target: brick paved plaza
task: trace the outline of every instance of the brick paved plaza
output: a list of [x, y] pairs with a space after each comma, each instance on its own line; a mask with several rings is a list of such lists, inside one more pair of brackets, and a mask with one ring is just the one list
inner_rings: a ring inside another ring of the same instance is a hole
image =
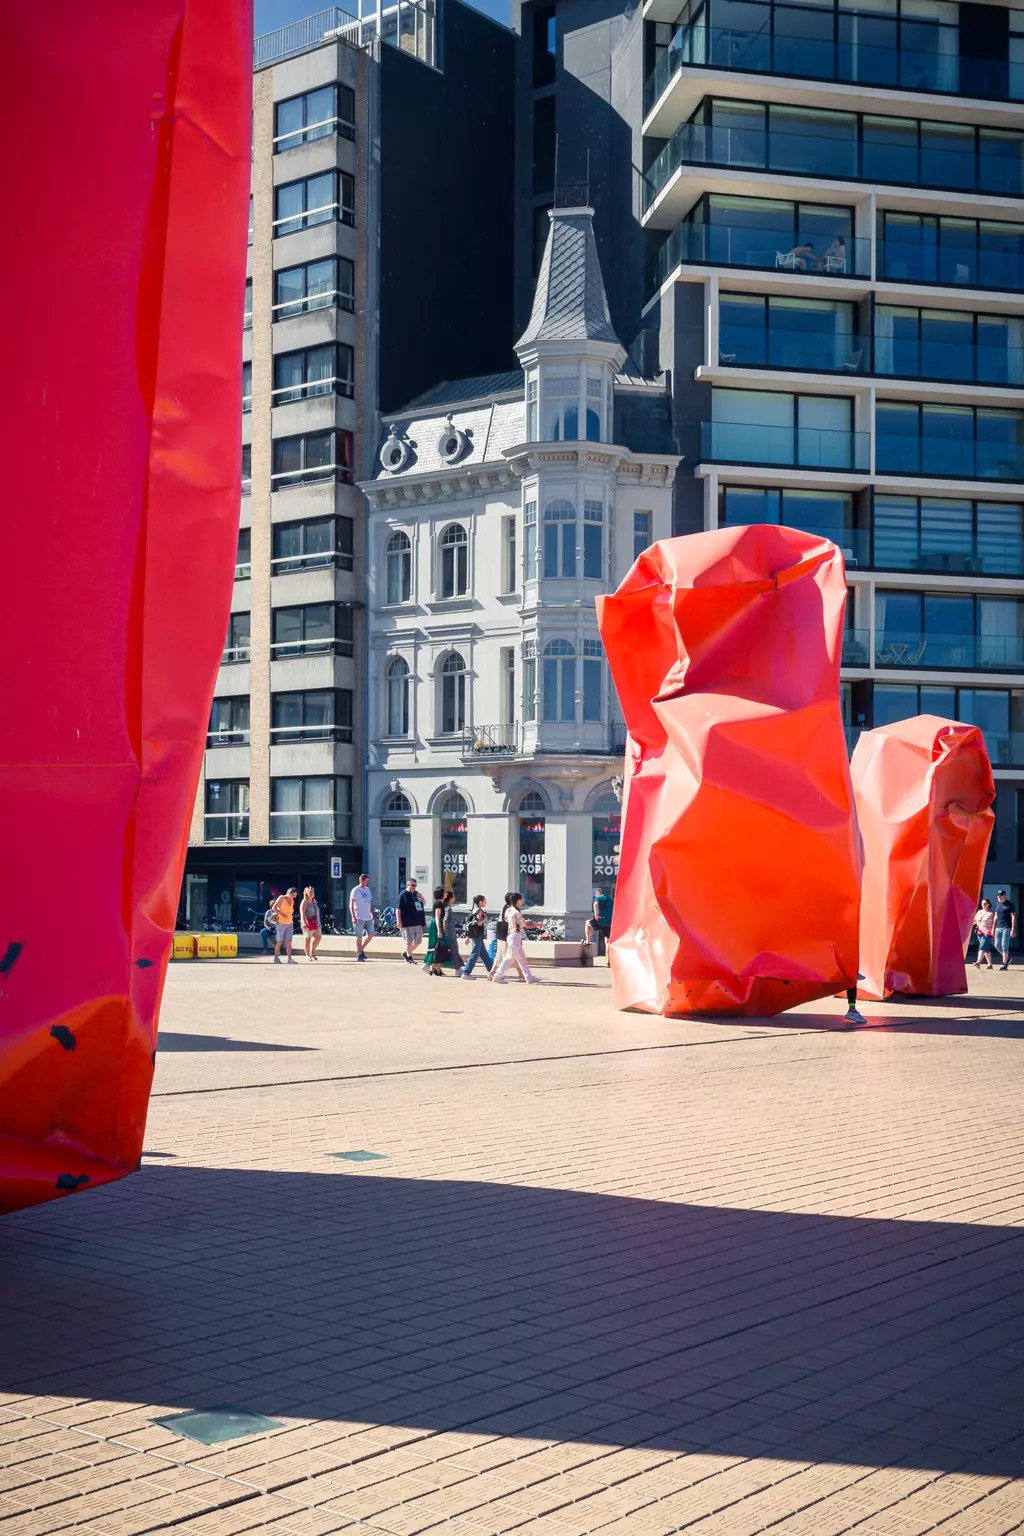
[[[127, 1181], [0, 1222], [0, 1536], [138, 1536], [175, 1527], [185, 1536], [236, 1536], [270, 1526], [285, 1536], [347, 1532], [647, 1536], [681, 1530], [720, 1535], [994, 1536], [1024, 1529], [1024, 1343], [1019, 1298], [1024, 1276], [1024, 971], [972, 978], [972, 999], [865, 1009], [871, 1028], [846, 1032], [838, 1000], [769, 1025], [670, 1022], [614, 1013], [605, 970], [548, 972], [538, 989], [431, 980], [393, 960], [277, 968], [255, 959], [171, 968], [144, 1168]], [[191, 1408], [226, 1405], [269, 1416], [282, 1427], [225, 1443], [199, 1444], [151, 1421]]]

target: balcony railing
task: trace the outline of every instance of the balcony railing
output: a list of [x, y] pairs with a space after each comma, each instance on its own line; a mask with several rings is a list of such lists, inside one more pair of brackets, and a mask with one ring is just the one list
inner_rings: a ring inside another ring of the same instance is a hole
[[315, 46], [328, 36], [345, 27], [358, 28], [357, 18], [335, 5], [254, 39], [254, 69], [265, 67]]
[[251, 566], [250, 562], [236, 563], [234, 575], [235, 581], [251, 579]]
[[272, 305], [272, 318], [275, 322], [313, 311], [335, 307], [352, 312], [355, 307], [354, 294], [335, 289], [316, 292], [299, 299], [282, 301]]
[[803, 427], [770, 426], [760, 423], [705, 422], [701, 426], [701, 457], [705, 460], [746, 464], [866, 471], [869, 462], [868, 433]]
[[309, 381], [301, 384], [279, 386], [271, 391], [272, 406], [277, 406], [319, 396], [338, 395], [351, 399], [355, 390], [352, 379], [332, 376], [326, 378]]
[[873, 373], [880, 376], [1016, 387], [1024, 387], [1024, 349], [1014, 346], [945, 341], [932, 339], [908, 340], [875, 336]]
[[926, 475], [939, 477], [1018, 481], [1024, 479], [1024, 444], [1010, 441], [878, 433], [875, 442], [876, 470], [880, 473]]
[[239, 728], [233, 729], [219, 728], [209, 732], [206, 741], [207, 749], [248, 745], [250, 741], [250, 733], [249, 728]]
[[352, 834], [352, 813], [328, 811], [270, 811], [270, 840], [275, 841], [300, 842], [320, 842], [349, 841]]
[[957, 633], [922, 633], [882, 629], [875, 631], [875, 664], [880, 667], [904, 668], [923, 667], [932, 669], [1014, 671], [1024, 670], [1024, 637]]
[[222, 842], [249, 841], [249, 812], [233, 814], [208, 813], [204, 814], [204, 839], [208, 842]]
[[287, 641], [273, 642], [270, 647], [273, 659], [279, 659], [289, 656], [316, 654], [338, 654], [346, 656], [353, 656], [353, 640], [339, 637], [324, 637]]
[[518, 723], [508, 722], [499, 724], [464, 728], [462, 735], [461, 755], [464, 760], [492, 760], [498, 758], [510, 758], [518, 756], [522, 752], [521, 730]]
[[[645, 113], [652, 109], [678, 70], [686, 66], [771, 74], [954, 95], [972, 95], [991, 100], [1024, 100], [1024, 70], [1019, 64], [990, 58], [962, 60], [957, 55], [957, 30], [948, 28], [954, 51], [944, 49], [939, 38], [919, 37], [913, 47], [887, 46], [848, 37], [823, 38], [797, 34], [780, 29], [776, 8], [765, 7], [763, 28], [713, 28], [699, 21], [678, 28], [645, 85]], [[866, 26], [863, 19], [839, 13], [840, 31]]]
[[221, 665], [250, 661], [250, 644], [246, 643], [230, 647], [226, 647], [222, 655]]
[[815, 333], [723, 325], [720, 335], [719, 363], [729, 366], [767, 368], [852, 374], [869, 373], [870, 347], [866, 340], [850, 335], [831, 333]]
[[[1020, 198], [1024, 185], [1020, 146], [1015, 138], [988, 141], [978, 150], [973, 140], [962, 148], [949, 137], [937, 143], [917, 143], [915, 120], [907, 120], [908, 136], [897, 135], [887, 124], [872, 128], [869, 138], [857, 138], [854, 117], [851, 113], [851, 133], [823, 118], [820, 124], [809, 121], [805, 132], [787, 131], [781, 128], [715, 127], [691, 123], [681, 123], [644, 176], [643, 209], [647, 210], [681, 164], [707, 165], [848, 180], [982, 192]], [[994, 153], [995, 142], [1008, 143], [1014, 152]]]
[[305, 554], [274, 557], [271, 561], [271, 575], [279, 575], [297, 571], [324, 568], [353, 569], [353, 554], [338, 550], [312, 552]]
[[870, 632], [866, 629], [847, 628], [843, 630], [841, 660], [842, 666], [859, 667], [868, 667], [870, 663]]
[[876, 256], [878, 277], [888, 280], [998, 289], [1015, 292], [1024, 287], [1024, 234], [984, 237], [993, 241], [1002, 240], [1003, 249], [976, 244], [972, 230], [963, 233], [970, 243], [960, 244], [927, 244], [896, 240], [890, 236], [878, 239]]
[[355, 124], [336, 115], [274, 137], [273, 142], [273, 150], [275, 154], [300, 145], [328, 137], [336, 136], [350, 140], [355, 139]]
[[680, 263], [709, 264], [841, 277], [853, 275], [867, 277], [870, 273], [870, 242], [864, 238], [843, 237], [842, 248], [836, 248], [836, 235], [806, 234], [764, 226], [697, 225], [683, 221], [679, 224], [658, 252], [649, 279], [649, 288], [653, 292]]
[[[803, 531], [829, 540], [835, 544], [843, 554], [846, 565], [852, 567], [865, 567], [870, 565], [871, 543], [870, 533], [866, 530], [835, 525], [816, 525], [812, 528], [805, 528]], [[736, 522], [730, 521], [729, 526], [736, 526]], [[785, 526], [796, 526], [791, 523]]]
[[878, 570], [898, 570], [956, 574], [1024, 575], [1024, 539], [990, 536], [983, 533], [958, 535], [944, 530], [920, 534], [886, 526], [876, 521], [873, 538], [874, 546], [872, 564]]
[[274, 744], [282, 744], [301, 741], [330, 741], [349, 744], [352, 740], [353, 727], [349, 725], [324, 723], [295, 726], [275, 726], [270, 728], [270, 736]]
[[330, 464], [277, 472], [271, 475], [271, 491], [279, 491], [302, 485], [339, 481], [343, 483], [352, 483], [352, 469], [348, 465]]

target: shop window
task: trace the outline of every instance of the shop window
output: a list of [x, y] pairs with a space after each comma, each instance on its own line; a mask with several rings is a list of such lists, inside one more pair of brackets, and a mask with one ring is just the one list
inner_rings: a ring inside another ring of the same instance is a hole
[[543, 907], [545, 890], [545, 821], [546, 803], [538, 792], [528, 792], [521, 801], [518, 810], [518, 849], [519, 891], [524, 896], [524, 907]]
[[592, 810], [592, 882], [595, 887], [602, 886], [614, 895], [618, 872], [621, 829], [621, 805], [614, 793], [609, 791], [601, 796], [595, 803]]
[[444, 886], [455, 894], [456, 904], [465, 905], [468, 900], [468, 804], [458, 791], [450, 791], [440, 804], [437, 812], [440, 824], [440, 852]]

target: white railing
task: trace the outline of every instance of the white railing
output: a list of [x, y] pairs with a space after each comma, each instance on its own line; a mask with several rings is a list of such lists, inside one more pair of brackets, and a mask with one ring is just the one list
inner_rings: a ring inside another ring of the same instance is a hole
[[[340, 473], [341, 478], [350, 480], [352, 472], [350, 467], [331, 463], [331, 465], [319, 466], [291, 471], [285, 471], [277, 472], [271, 475], [272, 489], [275, 481], [288, 480], [295, 481], [297, 477], [304, 477], [311, 482], [326, 481]], [[285, 486], [276, 488], [289, 488]]]
[[296, 741], [305, 740], [323, 741], [336, 739], [343, 742], [352, 740], [352, 727], [338, 724], [326, 724], [322, 725], [308, 725], [270, 727], [270, 737], [290, 737]]
[[[285, 233], [298, 231], [309, 226], [309, 221], [319, 214], [330, 213], [335, 210], [341, 210], [341, 217], [344, 222], [344, 216], [348, 214], [348, 222], [354, 221], [354, 208], [343, 204], [339, 200], [313, 209], [304, 210], [293, 215], [283, 216], [272, 221], [272, 228], [276, 231], [280, 225], [291, 224], [296, 226], [295, 231], [285, 231]], [[326, 218], [316, 222], [330, 222]]]
[[235, 580], [242, 580], [251, 579], [251, 563], [236, 564], [235, 569]]
[[[334, 289], [306, 296], [300, 299], [282, 301], [272, 306], [272, 315], [281, 310], [289, 310], [295, 315], [333, 306], [333, 301], [337, 301], [337, 307], [350, 310], [354, 309], [355, 297], [353, 293], [346, 293], [340, 290]], [[276, 318], [290, 318], [292, 315], [281, 315]]]
[[221, 660], [221, 664], [226, 664], [250, 660], [251, 650], [251, 644], [225, 648]]
[[335, 560], [348, 561], [348, 566], [343, 568], [352, 569], [353, 556], [338, 550], [330, 550], [289, 556], [273, 557], [271, 561], [272, 575], [279, 568], [285, 567], [294, 570], [324, 568], [334, 565]]
[[354, 136], [355, 124], [342, 119], [336, 115], [321, 121], [274, 137], [272, 141], [275, 147], [275, 152], [280, 152], [278, 148], [285, 140], [295, 139], [300, 144], [332, 136], [332, 133], [318, 133], [319, 129], [329, 128], [333, 131], [335, 125], [342, 125], [343, 130], [348, 129], [349, 133], [342, 132], [341, 136], [347, 137]]
[[312, 15], [255, 38], [253, 49], [253, 67], [257, 69], [308, 49], [327, 39], [328, 35], [356, 22], [356, 18], [335, 5]]
[[[354, 392], [354, 380], [334, 376], [311, 381], [298, 385], [279, 386], [271, 391], [272, 403], [278, 396], [285, 395], [296, 401], [308, 398], [336, 393], [350, 399]], [[278, 405], [289, 401], [277, 401]]]
[[244, 745], [249, 744], [250, 732], [248, 728], [218, 728], [207, 733], [207, 747], [223, 744], [228, 745]]
[[272, 642], [270, 648], [272, 653], [288, 653], [299, 655], [318, 650], [327, 650], [337, 647], [349, 647], [349, 655], [354, 641], [340, 637], [332, 636], [318, 639], [305, 639], [292, 641]]
[[[204, 813], [204, 840], [209, 841], [247, 841], [249, 837], [249, 811], [239, 813]], [[211, 824], [221, 824], [217, 827], [211, 826]]]

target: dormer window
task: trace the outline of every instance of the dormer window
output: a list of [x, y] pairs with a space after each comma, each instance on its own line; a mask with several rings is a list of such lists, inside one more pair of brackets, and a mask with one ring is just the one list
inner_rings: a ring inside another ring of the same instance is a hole
[[579, 439], [580, 378], [578, 370], [550, 368], [544, 371], [544, 441], [574, 441]]

